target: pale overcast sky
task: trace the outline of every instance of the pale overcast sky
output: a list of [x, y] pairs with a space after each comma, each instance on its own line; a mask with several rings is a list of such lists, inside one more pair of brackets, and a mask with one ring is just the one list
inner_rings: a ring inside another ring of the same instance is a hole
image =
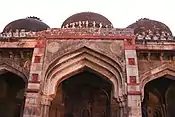
[[76, 13], [87, 11], [89, 11], [99, 13], [105, 16], [106, 17], [113, 23], [114, 27], [119, 28], [123, 28], [141, 18], [147, 18], [163, 22], [170, 28], [174, 35], [175, 35], [175, 1], [173, 0], [0, 0], [0, 9], [1, 13], [0, 20], [0, 31], [2, 31], [5, 25], [14, 20], [21, 18], [25, 18], [28, 16], [34, 16], [38, 17], [52, 28], [60, 28], [63, 21], [70, 16]]

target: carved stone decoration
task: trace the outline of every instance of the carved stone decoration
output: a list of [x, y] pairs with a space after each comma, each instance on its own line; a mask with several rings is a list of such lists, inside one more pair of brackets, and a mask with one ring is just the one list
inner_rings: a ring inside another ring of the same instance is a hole
[[26, 70], [30, 70], [31, 61], [29, 60], [28, 60], [24, 62], [24, 64], [23, 68], [28, 69]]
[[[60, 57], [65, 55], [66, 54], [74, 52], [78, 52], [84, 50], [84, 51], [89, 50], [94, 50], [94, 52], [98, 52], [107, 56], [111, 58], [112, 58], [117, 61], [121, 64], [123, 65], [124, 57], [123, 51], [124, 53], [123, 46], [123, 41], [117, 40], [116, 39], [116, 43], [110, 40], [88, 40], [82, 39], [84, 40], [77, 39], [76, 41], [72, 39], [67, 40], [59, 39], [60, 40], [55, 40], [51, 42], [51, 40], [48, 41], [48, 45], [52, 43], [57, 43], [59, 45], [59, 49], [58, 46], [57, 47], [58, 49], [56, 50], [58, 51], [54, 50], [55, 52], [56, 53], [52, 53], [48, 51], [48, 49], [49, 47], [47, 47], [46, 59], [45, 64], [46, 68], [47, 66], [52, 60]], [[50, 48], [54, 49], [55, 46], [53, 48], [51, 45]], [[122, 50], [121, 51], [121, 52], [118, 51]], [[112, 47], [112, 51], [111, 49]], [[113, 43], [115, 44], [112, 44]], [[117, 54], [114, 54], [115, 53]]]
[[112, 43], [111, 42], [110, 48], [112, 52], [118, 56], [121, 56], [123, 50], [122, 47], [123, 44], [122, 41], [116, 41]]
[[60, 44], [56, 42], [52, 42], [50, 43], [49, 43], [47, 48], [48, 52], [53, 53], [57, 52], [60, 47]]

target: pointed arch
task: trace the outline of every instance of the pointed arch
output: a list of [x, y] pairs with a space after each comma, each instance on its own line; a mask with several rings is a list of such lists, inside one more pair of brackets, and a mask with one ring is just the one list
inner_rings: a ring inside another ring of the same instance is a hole
[[169, 116], [173, 116], [175, 114], [174, 111], [175, 97], [174, 99], [175, 95], [175, 83], [172, 83], [168, 88], [165, 94], [165, 102], [167, 106], [167, 113]]
[[77, 50], [71, 53], [69, 53], [62, 57], [56, 59], [49, 65], [45, 74], [45, 82], [44, 93], [51, 96], [56, 94], [56, 90], [58, 85], [63, 81], [69, 78], [74, 75], [83, 71], [87, 68], [91, 70], [93, 72], [100, 75], [104, 78], [112, 83], [113, 87], [113, 96], [116, 97], [124, 95], [125, 91], [124, 90], [124, 81], [123, 72], [121, 67], [117, 62], [110, 58], [100, 53], [85, 47], [82, 48]]
[[[148, 72], [144, 74], [140, 77], [141, 81], [140, 82], [140, 88], [142, 92], [142, 100], [144, 96], [144, 88], [147, 83], [153, 80], [160, 78], [164, 76], [171, 76], [169, 77], [165, 77], [168, 78], [172, 79], [172, 76], [175, 77], [175, 67], [173, 65], [167, 64], [165, 64], [161, 66]], [[175, 80], [174, 78], [173, 80]]]
[[174, 83], [170, 85], [167, 90], [165, 94], [165, 97], [167, 100], [168, 94], [174, 87], [175, 90], [175, 83]]
[[[5, 75], [0, 78], [1, 82], [1, 92], [5, 92], [5, 96], [3, 97], [1, 97], [1, 102], [3, 99], [3, 102], [1, 105], [1, 108], [3, 106], [5, 107], [0, 109], [2, 110], [0, 110], [3, 115], [6, 115], [9, 111], [14, 117], [14, 114], [18, 116], [21, 116], [19, 115], [23, 114], [23, 110], [25, 98], [25, 93], [28, 83], [28, 76], [24, 73], [27, 73], [26, 70], [21, 67], [17, 64], [11, 59], [12, 60], [6, 59], [8, 60], [1, 60], [0, 63], [0, 75]], [[11, 101], [15, 99], [17, 99], [17, 101]], [[8, 110], [8, 112], [7, 112], [3, 110]], [[13, 94], [14, 95], [9, 95], [9, 94]], [[6, 100], [4, 100], [5, 99], [6, 97]], [[14, 107], [12, 108], [10, 107]], [[15, 110], [14, 108], [15, 107]]]
[[28, 78], [28, 77], [25, 73], [24, 69], [23, 68], [19, 66], [14, 63], [12, 64], [11, 62], [11, 65], [6, 62], [7, 63], [3, 62], [0, 62], [0, 74], [2, 74], [6, 72], [10, 72], [17, 75], [21, 77], [27, 86]]

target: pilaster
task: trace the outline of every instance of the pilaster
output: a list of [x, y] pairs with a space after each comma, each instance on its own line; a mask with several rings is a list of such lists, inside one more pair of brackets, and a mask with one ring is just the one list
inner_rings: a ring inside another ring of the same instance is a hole
[[45, 48], [45, 44], [46, 40], [44, 39], [38, 39], [33, 52], [32, 61], [30, 71], [29, 79], [28, 83], [28, 87], [27, 90], [33, 92], [39, 92], [40, 88], [41, 81], [43, 80], [42, 78], [43, 64], [44, 58]]
[[41, 98], [40, 100], [40, 94], [36, 93], [28, 92], [26, 96], [25, 105], [24, 106], [24, 110], [23, 117], [40, 117], [41, 113], [41, 109], [40, 102]]
[[137, 58], [135, 46], [135, 42], [134, 37], [133, 39], [129, 39], [125, 40], [125, 52], [126, 68], [127, 85], [127, 99], [128, 103], [127, 101], [128, 109], [128, 117], [142, 117], [141, 110], [141, 93], [139, 85], [139, 81], [138, 68]]
[[41, 102], [42, 112], [40, 113], [42, 113], [41, 117], [49, 117], [49, 112], [51, 104], [51, 102], [53, 99], [47, 96], [44, 96], [43, 94]]
[[34, 49], [32, 59], [30, 71], [28, 82], [27, 92], [26, 97], [24, 109], [23, 117], [41, 117], [41, 85], [41, 81], [43, 80], [41, 76], [42, 71], [43, 67], [44, 56], [45, 50], [45, 39], [36, 39], [37, 42]]

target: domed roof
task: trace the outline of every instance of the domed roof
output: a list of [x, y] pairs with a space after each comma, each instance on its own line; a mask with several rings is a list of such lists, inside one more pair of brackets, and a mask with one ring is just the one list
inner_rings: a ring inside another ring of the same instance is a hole
[[97, 13], [89, 12], [80, 12], [82, 13], [78, 13], [71, 16], [64, 21], [61, 27], [64, 28], [62, 27], [75, 28], [82, 28], [80, 27], [84, 28], [95, 27], [99, 28], [100, 27], [104, 28], [109, 27], [109, 28], [112, 27], [112, 23], [105, 17]]
[[35, 32], [45, 30], [48, 28], [49, 28], [49, 26], [41, 21], [39, 18], [35, 17], [26, 17], [28, 18], [20, 19], [13, 21], [6, 25], [4, 29], [3, 28], [3, 32], [11, 32], [9, 31], [14, 32], [17, 30], [21, 30], [24, 29], [27, 33], [27, 31], [31, 31]]
[[163, 32], [168, 33], [170, 34], [168, 35], [172, 35], [172, 33], [168, 26], [165, 25], [165, 24], [158, 21], [152, 20], [145, 18], [141, 19], [140, 19], [134, 23], [128, 26], [127, 28], [131, 28], [134, 29], [134, 33], [136, 34], [140, 34], [144, 32], [146, 33], [151, 31], [153, 34], [160, 32], [159, 33]]

